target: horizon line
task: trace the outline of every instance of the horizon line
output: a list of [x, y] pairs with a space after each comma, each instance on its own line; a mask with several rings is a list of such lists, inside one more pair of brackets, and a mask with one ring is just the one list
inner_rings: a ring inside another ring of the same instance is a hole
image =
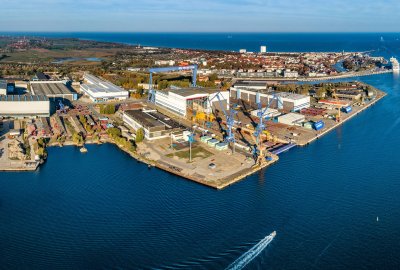
[[44, 30], [38, 31], [33, 31], [29, 30], [25, 31], [21, 30], [13, 31], [6, 31], [0, 30], [0, 33], [108, 33], [112, 34], [116, 33], [125, 34], [400, 34], [400, 32], [382, 31], [383, 32], [353, 31], [349, 32], [343, 31], [344, 32], [334, 31], [330, 32], [330, 31], [325, 32], [321, 31], [314, 31], [306, 32], [308, 31], [291, 32], [281, 31], [283, 32], [275, 31], [266, 32], [256, 31], [250, 31], [246, 32], [240, 31], [236, 32], [222, 31], [213, 31], [209, 32], [205, 31], [192, 31], [194, 32], [186, 31], [152, 31], [145, 32], [137, 31], [139, 32], [129, 31], [63, 31], [65, 30], [59, 31], [48, 31]]

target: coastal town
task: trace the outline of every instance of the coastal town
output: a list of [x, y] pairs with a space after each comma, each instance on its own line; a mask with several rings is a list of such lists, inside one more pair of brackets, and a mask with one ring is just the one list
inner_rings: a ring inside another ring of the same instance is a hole
[[[233, 52], [175, 49], [135, 46], [74, 40], [57, 40], [34, 38], [1, 37], [0, 73], [0, 171], [35, 171], [48, 157], [46, 148], [76, 145], [84, 155], [87, 151], [86, 144], [112, 143], [136, 159], [147, 164], [150, 168], [156, 167], [182, 177], [213, 188], [222, 189], [278, 161], [280, 155], [295, 147], [307, 145], [374, 104], [387, 94], [378, 89], [357, 81], [341, 82], [327, 80], [347, 77], [371, 75], [398, 71], [398, 60], [369, 56], [368, 52], [285, 53], [267, 52], [267, 46], [260, 46], [260, 52], [249, 52], [245, 49]], [[57, 48], [70, 45], [70, 50], [61, 55]]]

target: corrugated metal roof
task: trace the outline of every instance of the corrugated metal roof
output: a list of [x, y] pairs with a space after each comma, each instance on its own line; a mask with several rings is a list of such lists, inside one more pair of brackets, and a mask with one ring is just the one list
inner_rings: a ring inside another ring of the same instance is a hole
[[7, 81], [5, 80], [0, 80], [0, 89], [6, 89], [7, 87]]
[[108, 92], [115, 93], [125, 91], [124, 89], [109, 82], [101, 79], [93, 75], [87, 73], [84, 75], [84, 79], [88, 82], [86, 83], [81, 85], [85, 90], [89, 90], [93, 92]]
[[4, 96], [0, 96], [0, 101], [7, 102], [24, 102], [41, 101], [46, 101], [50, 100], [45, 96], [41, 95], [8, 95]]
[[220, 91], [223, 92], [228, 92], [226, 91], [221, 90], [214, 88], [216, 89], [204, 88], [182, 88], [178, 89], [168, 89], [164, 91], [169, 92], [186, 97], [198, 94], [211, 94], [216, 93]]
[[67, 86], [62, 83], [49, 83], [45, 82], [45, 83], [32, 82], [30, 85], [32, 90], [35, 95], [44, 95], [48, 96], [61, 95], [70, 95], [74, 94], [67, 88]]

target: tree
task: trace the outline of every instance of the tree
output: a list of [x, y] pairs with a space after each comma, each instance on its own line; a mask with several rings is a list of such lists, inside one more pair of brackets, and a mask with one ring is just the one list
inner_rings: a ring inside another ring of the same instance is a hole
[[100, 113], [103, 114], [114, 114], [115, 112], [115, 106], [112, 104], [105, 105], [101, 104], [100, 107]]
[[302, 86], [301, 84], [300, 90], [300, 94], [307, 95], [308, 95], [311, 88], [312, 87], [308, 84], [303, 84]]
[[73, 142], [77, 145], [82, 145], [84, 141], [83, 137], [81, 133], [74, 132], [72, 136], [72, 138]]
[[107, 134], [113, 138], [113, 139], [117, 138], [121, 136], [121, 130], [117, 128], [110, 128], [108, 129], [107, 130]]
[[47, 156], [47, 152], [45, 148], [43, 147], [39, 147], [37, 151], [37, 155], [41, 158], [46, 158]]
[[326, 93], [326, 89], [324, 87], [321, 87], [317, 88], [317, 89], [316, 93], [319, 98], [321, 98], [325, 97]]
[[87, 120], [85, 116], [84, 115], [80, 115], [79, 118], [80, 122], [85, 126], [87, 124]]
[[92, 140], [95, 142], [99, 142], [100, 140], [99, 135], [95, 134], [94, 133]]
[[214, 73], [209, 76], [209, 80], [213, 82], [218, 79], [218, 75], [215, 73]]
[[139, 128], [136, 132], [136, 142], [139, 143], [143, 141], [145, 137], [144, 129], [143, 128]]

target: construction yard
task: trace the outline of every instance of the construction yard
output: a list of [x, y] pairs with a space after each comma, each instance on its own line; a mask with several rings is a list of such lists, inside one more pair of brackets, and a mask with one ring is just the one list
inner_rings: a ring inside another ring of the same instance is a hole
[[[196, 136], [195, 141], [192, 146], [192, 161], [190, 161], [190, 150], [189, 143], [182, 143], [172, 148], [170, 139], [163, 139], [151, 142], [144, 142], [139, 145], [137, 150], [139, 155], [143, 156], [147, 159], [154, 161], [155, 166], [180, 176], [211, 187], [219, 189], [223, 188], [235, 182], [239, 181], [248, 175], [262, 167], [254, 167], [255, 162], [251, 154], [238, 151], [234, 153], [229, 149], [224, 151], [219, 151], [212, 147], [200, 141], [200, 136]], [[264, 165], [267, 166], [277, 161], [278, 157], [273, 155], [271, 159]]]

